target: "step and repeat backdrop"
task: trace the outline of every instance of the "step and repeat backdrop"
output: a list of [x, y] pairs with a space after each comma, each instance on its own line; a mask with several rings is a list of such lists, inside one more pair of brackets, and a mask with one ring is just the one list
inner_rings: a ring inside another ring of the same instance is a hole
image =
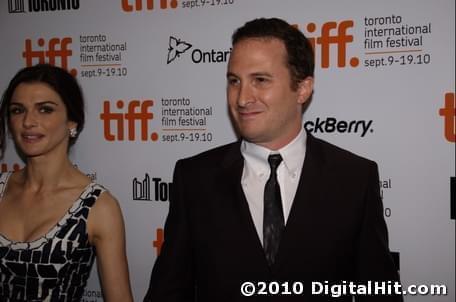
[[[379, 163], [381, 193], [384, 204], [384, 215], [389, 228], [390, 244], [403, 284], [446, 284], [448, 292], [446, 296], [408, 296], [405, 301], [455, 301], [455, 295], [455, 47], [455, 2], [451, 0], [364, 1], [360, 0], [329, 1], [269, 0], [121, 0], [104, 1], [72, 0], [3, 0], [0, 4], [0, 87], [2, 92], [18, 69], [41, 62], [48, 62], [65, 68], [77, 77], [84, 91], [87, 108], [86, 127], [70, 154], [74, 164], [96, 181], [106, 186], [119, 199], [126, 223], [127, 247], [131, 279], [135, 300], [141, 300], [147, 288], [150, 272], [163, 241], [163, 225], [167, 214], [173, 168], [176, 160], [237, 139], [228, 118], [225, 93], [227, 61], [231, 51], [230, 38], [234, 29], [256, 17], [280, 17], [295, 25], [308, 36], [315, 48], [316, 68], [314, 98], [305, 115], [304, 128], [315, 135]], [[104, 301], [95, 268], [84, 296], [86, 302]], [[24, 166], [10, 142], [5, 159], [1, 163], [1, 171], [17, 170]]]

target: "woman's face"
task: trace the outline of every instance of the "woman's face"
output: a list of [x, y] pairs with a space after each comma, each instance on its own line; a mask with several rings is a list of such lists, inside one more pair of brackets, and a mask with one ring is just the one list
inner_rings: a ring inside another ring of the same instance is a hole
[[68, 120], [66, 107], [60, 96], [46, 83], [38, 82], [22, 83], [17, 86], [13, 94], [8, 108], [9, 114], [9, 129], [16, 145], [26, 157], [34, 157], [60, 153], [67, 154], [69, 138], [69, 129], [77, 127], [76, 123]]

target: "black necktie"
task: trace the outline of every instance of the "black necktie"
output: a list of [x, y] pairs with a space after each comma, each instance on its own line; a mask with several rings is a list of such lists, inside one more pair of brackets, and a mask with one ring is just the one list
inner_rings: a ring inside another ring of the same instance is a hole
[[284, 226], [284, 217], [282, 207], [281, 197], [279, 184], [277, 180], [277, 168], [282, 160], [281, 154], [273, 154], [268, 157], [268, 161], [270, 166], [271, 171], [270, 176], [266, 183], [264, 194], [263, 241], [263, 246], [267, 260], [270, 266], [272, 266], [279, 246], [280, 240]]

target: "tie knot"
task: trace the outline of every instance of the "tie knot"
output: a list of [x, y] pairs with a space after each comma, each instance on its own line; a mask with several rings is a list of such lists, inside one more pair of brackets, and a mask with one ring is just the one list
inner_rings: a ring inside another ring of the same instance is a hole
[[276, 171], [278, 166], [279, 166], [282, 160], [282, 158], [280, 154], [271, 154], [270, 156], [269, 154], [268, 160], [271, 170], [272, 171]]

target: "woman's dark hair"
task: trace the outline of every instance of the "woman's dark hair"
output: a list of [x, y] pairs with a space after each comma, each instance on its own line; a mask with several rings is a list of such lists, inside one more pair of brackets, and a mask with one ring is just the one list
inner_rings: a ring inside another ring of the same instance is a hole
[[307, 77], [309, 76], [313, 77], [314, 73], [314, 54], [311, 44], [302, 32], [282, 19], [276, 18], [259, 18], [248, 22], [234, 32], [232, 36], [232, 44], [233, 46], [241, 40], [251, 38], [275, 38], [280, 40], [284, 43], [287, 53], [287, 64], [291, 75], [292, 83], [292, 88], [296, 89], [299, 83]]
[[9, 120], [10, 117], [8, 108], [13, 94], [18, 85], [22, 83], [44, 83], [50, 86], [61, 98], [66, 108], [67, 116], [69, 120], [77, 123], [77, 133], [76, 137], [70, 137], [69, 144], [70, 146], [74, 144], [79, 134], [83, 130], [85, 120], [84, 103], [82, 92], [77, 80], [68, 72], [65, 69], [47, 64], [40, 64], [30, 67], [26, 67], [18, 71], [9, 84], [2, 97], [0, 107], [0, 159], [2, 158], [6, 149], [6, 138]]

